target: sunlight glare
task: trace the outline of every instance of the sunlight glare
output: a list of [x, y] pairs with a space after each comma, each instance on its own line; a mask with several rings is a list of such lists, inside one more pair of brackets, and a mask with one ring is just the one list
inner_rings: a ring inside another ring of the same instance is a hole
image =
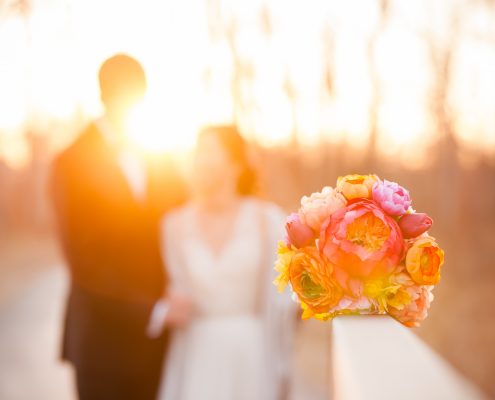
[[[311, 145], [325, 138], [335, 142], [345, 141], [354, 148], [367, 147], [370, 128], [370, 104], [376, 100], [370, 78], [367, 46], [380, 18], [378, 3], [353, 0], [342, 2], [319, 0], [308, 2], [222, 0], [218, 2], [191, 0], [180, 2], [97, 0], [70, 0], [67, 8], [61, 8], [57, 2], [35, 2], [28, 19], [12, 14], [0, 27], [0, 48], [2, 55], [0, 82], [0, 138], [24, 140], [22, 134], [27, 129], [50, 133], [56, 142], [80, 128], [83, 122], [101, 114], [96, 76], [101, 60], [118, 52], [130, 53], [141, 61], [149, 78], [148, 99], [132, 113], [127, 124], [130, 140], [135, 146], [148, 152], [181, 151], [191, 149], [200, 125], [238, 122], [248, 136], [264, 146], [286, 145], [297, 135], [298, 143]], [[402, 157], [401, 152], [419, 152], [438, 135], [432, 122], [430, 106], [431, 92], [435, 77], [425, 37], [419, 34], [435, 16], [435, 30], [424, 32], [443, 40], [448, 33], [447, 2], [434, 3], [436, 8], [425, 7], [427, 0], [414, 5], [406, 0], [397, 0], [375, 45], [375, 60], [380, 82], [379, 98], [379, 152], [386, 157]], [[465, 23], [470, 38], [463, 34], [456, 51], [449, 101], [456, 116], [456, 135], [464, 146], [493, 153], [495, 118], [493, 96], [495, 80], [492, 73], [495, 55], [491, 42], [483, 43], [480, 35], [491, 32], [491, 20], [484, 11]], [[222, 21], [235, 21], [236, 55], [232, 50]], [[217, 3], [220, 23], [211, 37], [208, 8]], [[20, 145], [11, 150], [3, 143], [0, 156], [23, 159]], [[259, 16], [263, 5], [269, 12], [268, 29], [261, 27]], [[324, 60], [329, 61], [330, 90], [325, 87]], [[119, 12], [109, 31], [107, 17], [118, 8]], [[50, 125], [55, 121], [66, 125], [56, 134]], [[129, 30], [129, 20], [137, 28]]]
[[[188, 151], [195, 143], [197, 132], [199, 127], [195, 119], [191, 117], [194, 113], [172, 107], [167, 107], [159, 102], [150, 100], [146, 100], [138, 105], [128, 117], [126, 125], [130, 142], [142, 150], [149, 152], [155, 153], [179, 151]], [[164, 117], [165, 110], [170, 111]]]

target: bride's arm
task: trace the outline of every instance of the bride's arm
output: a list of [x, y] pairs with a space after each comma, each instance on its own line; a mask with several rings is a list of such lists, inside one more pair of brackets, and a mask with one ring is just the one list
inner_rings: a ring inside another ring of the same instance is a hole
[[284, 238], [285, 232], [285, 225], [286, 215], [279, 207], [273, 204], [269, 204], [265, 206], [266, 234], [267, 244], [264, 250], [268, 252], [266, 259], [268, 273], [266, 283], [266, 304], [265, 319], [267, 326], [267, 344], [272, 359], [271, 372], [273, 379], [278, 382], [279, 386], [276, 390], [279, 391], [283, 389], [280, 386], [290, 378], [292, 357], [293, 353], [293, 341], [298, 309], [297, 304], [292, 301], [289, 291], [280, 294], [272, 283], [277, 274], [274, 268], [276, 257], [278, 242]]
[[268, 253], [266, 259], [267, 263], [266, 267], [269, 271], [268, 294], [269, 294], [268, 298], [270, 302], [276, 304], [277, 308], [285, 310], [293, 315], [297, 312], [298, 308], [296, 303], [291, 298], [291, 296], [288, 290], [281, 294], [277, 291], [276, 287], [273, 283], [278, 274], [274, 269], [274, 265], [277, 258], [278, 241], [284, 240], [286, 233], [285, 231], [286, 215], [277, 205], [268, 203], [265, 210], [266, 226], [267, 231], [266, 235], [268, 243], [265, 249]]
[[176, 288], [181, 286], [180, 268], [179, 264], [180, 260], [177, 253], [179, 251], [176, 225], [177, 213], [170, 213], [163, 218], [160, 231], [160, 248], [166, 276], [167, 276], [165, 292], [163, 296], [155, 305], [150, 316], [147, 332], [149, 337], [155, 338], [161, 335], [165, 327], [171, 327], [175, 328], [185, 326], [189, 322], [192, 311], [192, 303], [188, 296], [181, 294]]

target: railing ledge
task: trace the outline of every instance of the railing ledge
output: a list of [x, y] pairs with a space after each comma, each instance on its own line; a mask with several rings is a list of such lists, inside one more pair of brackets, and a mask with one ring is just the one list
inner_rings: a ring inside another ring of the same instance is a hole
[[421, 399], [475, 400], [486, 398], [479, 389], [469, 382], [407, 328], [388, 316], [344, 316], [335, 318], [332, 323], [332, 338], [333, 400], [340, 400], [416, 400]]

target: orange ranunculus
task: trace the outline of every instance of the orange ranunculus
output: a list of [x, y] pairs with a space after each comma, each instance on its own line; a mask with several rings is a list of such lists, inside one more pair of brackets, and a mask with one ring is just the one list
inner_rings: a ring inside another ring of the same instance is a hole
[[374, 175], [363, 175], [354, 174], [350, 175], [347, 175], [343, 177], [339, 177], [337, 181], [337, 185], [336, 189], [344, 195], [347, 200], [353, 200], [351, 199], [361, 198], [370, 199], [372, 196], [372, 188], [375, 183], [379, 181], [378, 176]]
[[406, 268], [412, 278], [417, 284], [424, 285], [433, 285], [439, 282], [440, 278], [440, 273], [441, 267], [444, 261], [444, 252], [437, 244], [433, 238], [429, 236], [422, 236], [412, 243], [411, 247], [408, 249], [406, 257]]
[[305, 313], [324, 314], [338, 303], [342, 296], [342, 291], [333, 276], [333, 269], [332, 265], [322, 258], [317, 249], [313, 247], [307, 247], [294, 252], [289, 269], [290, 281], [293, 290], [297, 295], [303, 306]]
[[336, 274], [337, 276], [347, 275], [353, 278], [364, 279], [379, 278], [392, 273], [402, 258], [404, 250], [404, 243], [402, 235], [397, 223], [372, 201], [363, 199], [349, 205], [333, 214], [323, 225], [318, 246], [329, 261], [334, 265], [336, 270], [343, 270], [346, 274]]

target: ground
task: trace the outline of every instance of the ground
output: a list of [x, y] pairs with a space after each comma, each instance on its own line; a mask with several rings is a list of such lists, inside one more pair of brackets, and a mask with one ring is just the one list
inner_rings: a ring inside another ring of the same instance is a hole
[[71, 367], [59, 361], [60, 327], [63, 314], [63, 302], [67, 285], [67, 278], [52, 240], [26, 237], [11, 238], [3, 241], [0, 247], [2, 256], [0, 265], [2, 276], [0, 283], [0, 355], [0, 398], [7, 400], [30, 400], [35, 399], [68, 400], [75, 399]]
[[[30, 400], [34, 399], [67, 400], [75, 399], [74, 385], [72, 368], [59, 360], [61, 327], [68, 281], [66, 271], [54, 240], [47, 236], [44, 240], [38, 237], [12, 237], [1, 242], [0, 249], [2, 255], [0, 266], [2, 277], [0, 284], [0, 365], [0, 400]], [[298, 325], [294, 362], [299, 370], [294, 381], [291, 400], [304, 399], [322, 400], [328, 398], [328, 378], [329, 365], [328, 338], [329, 327], [316, 321], [309, 321]]]

